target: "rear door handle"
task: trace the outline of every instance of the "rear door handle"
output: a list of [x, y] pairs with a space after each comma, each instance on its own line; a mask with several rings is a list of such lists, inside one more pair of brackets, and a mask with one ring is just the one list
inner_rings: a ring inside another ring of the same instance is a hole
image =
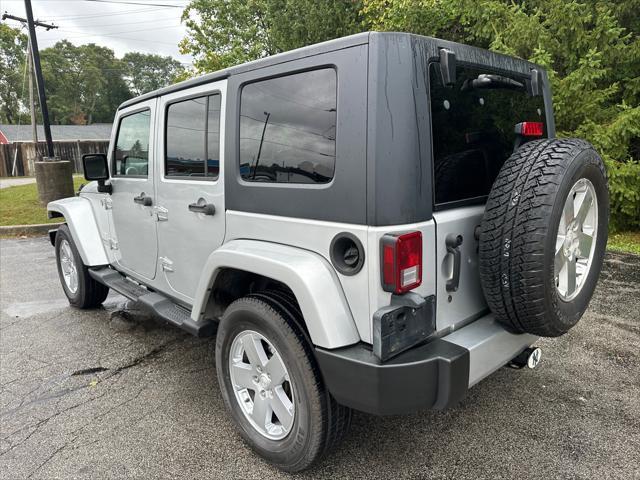
[[206, 215], [214, 215], [216, 210], [214, 205], [209, 203], [210, 204], [203, 204], [193, 203], [188, 205], [188, 210], [192, 212], [199, 213]]
[[151, 197], [149, 196], [145, 196], [144, 192], [139, 195], [133, 198], [133, 201], [138, 204], [140, 204], [147, 207], [152, 206], [153, 202]]

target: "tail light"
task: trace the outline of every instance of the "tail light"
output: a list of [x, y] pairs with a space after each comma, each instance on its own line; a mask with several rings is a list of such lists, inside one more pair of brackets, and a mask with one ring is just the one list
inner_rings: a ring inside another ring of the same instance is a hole
[[541, 122], [520, 122], [515, 127], [515, 133], [522, 136], [527, 137], [539, 137], [543, 136], [544, 132], [544, 124]]
[[401, 294], [409, 291], [421, 285], [422, 279], [422, 233], [418, 231], [402, 234], [387, 234], [383, 236], [381, 240], [382, 254], [382, 286], [385, 291]]

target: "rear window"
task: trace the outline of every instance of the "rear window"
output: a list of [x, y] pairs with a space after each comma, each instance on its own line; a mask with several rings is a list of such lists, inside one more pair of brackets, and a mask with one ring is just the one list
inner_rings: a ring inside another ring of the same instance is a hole
[[[513, 152], [516, 139], [515, 126], [521, 122], [545, 122], [543, 96], [531, 96], [527, 93], [525, 79], [517, 76], [508, 77], [489, 69], [458, 66], [456, 70], [456, 83], [452, 86], [444, 86], [441, 79], [439, 63], [432, 63], [430, 67], [430, 85], [434, 165], [435, 201], [437, 205], [476, 199], [481, 200], [489, 194], [492, 185], [503, 163]], [[490, 83], [477, 80], [486, 79], [486, 75], [496, 75]], [[543, 136], [547, 136], [545, 124]]]

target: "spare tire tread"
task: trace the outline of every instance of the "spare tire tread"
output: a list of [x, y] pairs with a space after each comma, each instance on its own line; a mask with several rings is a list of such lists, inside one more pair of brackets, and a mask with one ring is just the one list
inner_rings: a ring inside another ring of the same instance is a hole
[[[563, 174], [569, 165], [566, 159], [586, 149], [594, 149], [589, 143], [578, 139], [546, 139], [528, 142], [518, 149], [505, 163], [495, 182], [487, 203], [481, 230], [480, 253], [480, 275], [486, 299], [497, 319], [517, 332], [527, 332], [545, 336], [559, 336], [567, 331], [545, 320], [547, 313], [545, 306], [545, 287], [544, 254], [539, 247], [555, 227], [549, 222]], [[601, 161], [597, 163], [605, 179], [604, 168]]]

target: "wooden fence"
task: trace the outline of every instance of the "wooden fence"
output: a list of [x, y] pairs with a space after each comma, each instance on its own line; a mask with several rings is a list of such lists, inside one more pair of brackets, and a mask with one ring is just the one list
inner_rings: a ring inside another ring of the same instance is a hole
[[[33, 142], [16, 142], [9, 144], [0, 144], [0, 177], [17, 176], [35, 176], [34, 162], [36, 159], [36, 154]], [[99, 141], [84, 140], [82, 141], [54, 141], [54, 155], [62, 160], [72, 160], [74, 172], [79, 173], [83, 173], [81, 158], [84, 153], [106, 153], [108, 148], [109, 140]], [[46, 154], [46, 144], [43, 142], [39, 142], [37, 147], [40, 158]]]

